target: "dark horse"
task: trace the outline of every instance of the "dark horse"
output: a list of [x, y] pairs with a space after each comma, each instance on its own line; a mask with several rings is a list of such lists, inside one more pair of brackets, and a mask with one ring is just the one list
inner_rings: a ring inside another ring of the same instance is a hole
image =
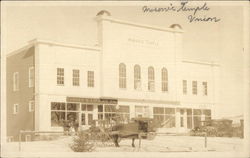
[[[137, 120], [134, 120], [134, 122], [131, 122], [127, 124], [118, 124], [112, 127], [111, 130], [111, 135], [113, 139], [114, 143], [116, 147], [119, 147], [119, 139], [124, 138], [131, 138], [132, 140], [132, 147], [135, 147], [134, 141], [139, 138], [141, 133], [143, 133], [154, 132], [153, 127], [151, 122], [150, 124], [151, 119], [141, 119]], [[142, 138], [145, 138], [145, 136], [142, 136]]]
[[134, 140], [139, 138], [139, 134], [124, 135], [115, 134], [113, 135], [112, 136], [113, 140], [116, 147], [119, 147], [119, 142], [121, 138], [131, 138], [132, 140], [132, 147], [135, 147], [134, 141], [136, 141]]

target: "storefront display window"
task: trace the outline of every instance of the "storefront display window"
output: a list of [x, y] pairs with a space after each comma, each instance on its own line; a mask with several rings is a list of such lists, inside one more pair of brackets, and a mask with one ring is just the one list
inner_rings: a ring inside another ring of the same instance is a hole
[[175, 127], [175, 109], [173, 108], [156, 107], [155, 107], [153, 109], [154, 118], [155, 122], [159, 128], [162, 127], [170, 128]]
[[56, 102], [52, 102], [51, 105], [51, 126], [54, 127], [62, 127], [67, 119], [68, 121], [77, 120], [78, 120], [78, 116], [79, 110], [78, 112], [79, 106], [81, 104], [75, 103], [68, 103]]

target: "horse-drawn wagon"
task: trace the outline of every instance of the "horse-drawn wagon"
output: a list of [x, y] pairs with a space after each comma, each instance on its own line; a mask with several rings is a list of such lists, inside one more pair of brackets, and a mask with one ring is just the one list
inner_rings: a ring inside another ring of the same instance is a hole
[[99, 141], [100, 141], [104, 144], [108, 142], [113, 142], [117, 148], [118, 146], [119, 148], [119, 141], [124, 138], [128, 138], [132, 139], [132, 147], [135, 147], [134, 140], [137, 139], [153, 139], [155, 135], [155, 128], [154, 124], [153, 119], [149, 118], [136, 118], [129, 121], [131, 122], [125, 123], [119, 123], [119, 121], [113, 124], [108, 124], [107, 126], [106, 122], [102, 121], [103, 122], [98, 122], [98, 126], [93, 126], [88, 130], [91, 134], [92, 139]]

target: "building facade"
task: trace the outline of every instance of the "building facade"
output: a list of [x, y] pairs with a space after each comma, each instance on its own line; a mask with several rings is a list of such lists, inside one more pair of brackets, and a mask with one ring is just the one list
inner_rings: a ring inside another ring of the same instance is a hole
[[168, 28], [163, 28], [124, 21], [112, 18], [108, 12], [102, 11], [97, 14], [96, 19], [98, 31], [98, 44], [94, 46], [84, 46], [65, 44], [37, 39], [30, 41], [27, 46], [10, 54], [7, 58], [7, 134], [10, 139], [16, 139], [20, 130], [53, 131], [63, 131], [62, 122], [73, 118], [77, 120], [81, 128], [88, 128], [96, 120], [109, 120], [118, 113], [124, 123], [135, 117], [147, 117], [154, 118], [160, 128], [171, 130], [175, 132], [185, 132], [199, 125], [200, 121], [210, 119], [218, 103], [219, 64], [187, 60], [182, 59], [182, 37], [184, 32], [179, 24], [172, 25]]

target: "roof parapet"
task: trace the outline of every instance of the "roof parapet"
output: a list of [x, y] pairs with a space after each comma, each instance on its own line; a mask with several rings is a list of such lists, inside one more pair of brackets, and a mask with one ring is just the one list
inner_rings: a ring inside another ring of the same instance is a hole
[[[95, 19], [98, 21], [104, 20], [117, 23], [129, 25], [133, 26], [146, 28], [151, 29], [163, 31], [168, 32], [184, 33], [183, 29], [182, 28], [180, 29], [174, 28], [176, 27], [172, 28], [171, 27], [167, 28], [161, 27], [150, 25], [138, 23], [122, 20], [116, 19], [110, 16], [111, 15], [108, 11], [104, 11], [102, 12], [104, 13], [100, 14], [99, 15], [100, 11], [97, 15]], [[181, 27], [179, 24], [175, 24], [177, 27], [177, 25]], [[109, 13], [110, 15], [107, 14]], [[103, 16], [100, 16], [101, 15]]]

